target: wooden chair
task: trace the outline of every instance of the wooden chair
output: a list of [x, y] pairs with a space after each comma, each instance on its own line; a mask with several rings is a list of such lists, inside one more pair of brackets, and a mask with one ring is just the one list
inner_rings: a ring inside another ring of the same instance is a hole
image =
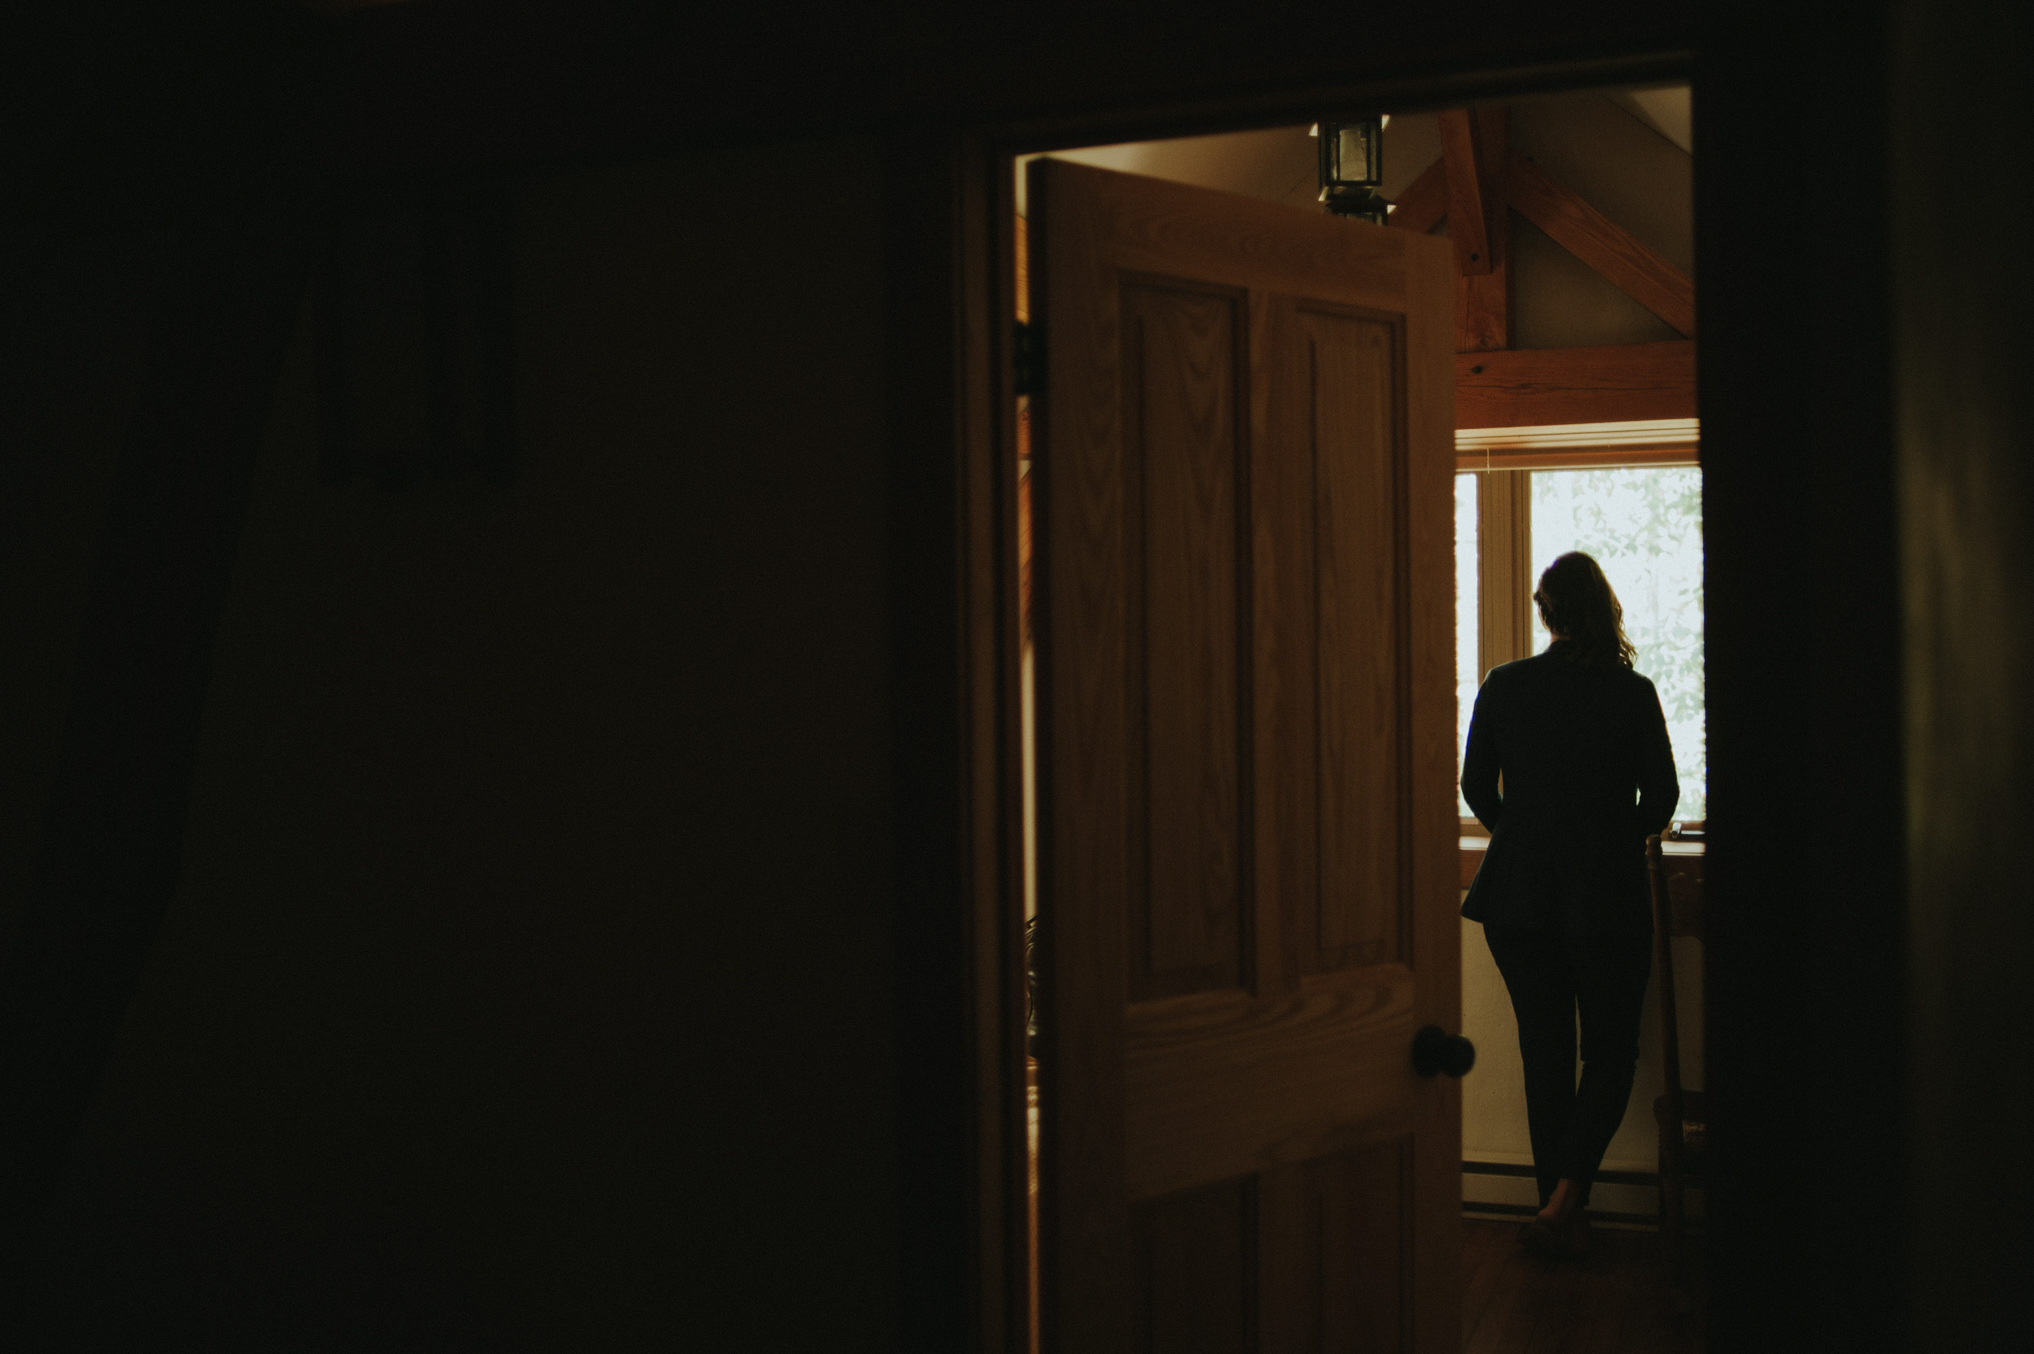
[[1703, 1175], [1706, 1155], [1706, 1109], [1702, 1092], [1685, 1088], [1682, 1083], [1675, 981], [1672, 963], [1672, 938], [1678, 936], [1704, 937], [1703, 910], [1698, 899], [1691, 897], [1676, 906], [1660, 835], [1649, 837], [1646, 847], [1656, 935], [1656, 979], [1660, 1005], [1665, 1092], [1653, 1102], [1658, 1130], [1662, 1229], [1667, 1235], [1669, 1272], [1677, 1282], [1682, 1278], [1684, 1261], [1685, 1189], [1689, 1177]]

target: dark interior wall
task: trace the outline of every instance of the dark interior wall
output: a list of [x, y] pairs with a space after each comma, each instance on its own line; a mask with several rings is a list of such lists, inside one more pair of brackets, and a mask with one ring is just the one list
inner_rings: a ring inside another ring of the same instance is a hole
[[[1717, 1348], [1883, 1348], [1903, 1331], [1907, 1287], [1901, 1250], [1860, 1240], [1904, 1225], [1902, 1182], [1883, 1165], [1904, 1158], [1904, 913], [1897, 531], [1885, 216], [1842, 208], [1881, 155], [1888, 126], [1885, 37], [1871, 7], [1826, 23], [1765, 24], [1756, 5], [1717, 7], [1696, 82], [1697, 177], [1711, 798], [1714, 833], [1706, 1005], [1714, 1174], [1711, 1191]], [[1776, 229], [1768, 212], [1779, 201], [1821, 224], [1815, 231]], [[1877, 1096], [1884, 1111], [1865, 1120], [1834, 1107]]]
[[2034, 136], [2034, 19], [2025, 6], [1955, 6], [1894, 4], [1892, 209], [1902, 574], [1899, 601], [1905, 635], [1907, 806], [1914, 1151], [1907, 1174], [1913, 1201], [1917, 1347], [1931, 1350], [2008, 1349], [2025, 1341], [2025, 1279], [2034, 1269], [2034, 1186], [2013, 1165], [2025, 1151], [2025, 1089], [2034, 1075], [2034, 992], [2026, 978], [2034, 943], [2034, 895], [2023, 806], [2034, 796], [2034, 398], [2018, 355], [2034, 292], [2028, 268], [1996, 262], [2024, 251], [2023, 224], [2034, 217], [2034, 183], [2023, 160], [1999, 164], [1994, 151]]
[[114, 468], [146, 369], [151, 278], [145, 249], [135, 240], [102, 236], [71, 241], [64, 249], [46, 235], [0, 259], [7, 309], [15, 321], [2, 330], [7, 452], [0, 456], [0, 632], [7, 636], [0, 673], [0, 769], [0, 820], [11, 828], [0, 834], [0, 954], [12, 949], [34, 873], [43, 817], [61, 754], [65, 716]]
[[701, 151], [635, 167], [530, 179], [517, 192], [515, 309], [520, 468], [508, 486], [426, 479], [407, 489], [322, 485], [316, 473], [308, 316], [294, 341], [263, 441], [213, 662], [176, 890], [89, 1115], [36, 1238], [42, 1328], [57, 1348], [647, 1348], [741, 1310], [745, 1348], [890, 1348], [896, 1249], [883, 393], [880, 173], [868, 141], [792, 147], [831, 206], [824, 232], [778, 209], [772, 163], [745, 151]]
[[[1685, 0], [1568, 0], [1537, 6], [1465, 0], [1444, 9], [1420, 5], [1373, 6], [1357, 14], [1333, 0], [1183, 10], [1167, 0], [952, 5], [915, 0], [872, 8], [801, 0], [779, 6], [702, 11], [635, 0], [433, 0], [366, 10], [333, 60], [334, 96], [326, 125], [334, 153], [346, 161], [411, 166], [578, 155], [652, 146], [678, 129], [782, 134], [812, 125], [1076, 118], [1092, 133], [1097, 114], [1127, 115], [1120, 139], [1133, 139], [1140, 110], [1187, 101], [1238, 104], [1268, 95], [1285, 102], [1309, 88], [1346, 90], [1354, 80], [1468, 89], [1491, 74], [1533, 65], [1570, 70], [1581, 83], [1595, 63], [1686, 51], [1697, 6]], [[1159, 119], [1176, 135], [1177, 112]]]

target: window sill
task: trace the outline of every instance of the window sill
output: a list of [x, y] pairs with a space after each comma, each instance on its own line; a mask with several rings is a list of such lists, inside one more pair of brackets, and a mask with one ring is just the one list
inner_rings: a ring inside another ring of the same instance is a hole
[[[1662, 854], [1667, 857], [1670, 884], [1678, 896], [1685, 888], [1699, 892], [1703, 884], [1706, 842], [1667, 839], [1662, 842]], [[1473, 880], [1489, 844], [1489, 838], [1481, 833], [1480, 825], [1473, 836], [1466, 828], [1459, 840], [1460, 887], [1466, 891]]]

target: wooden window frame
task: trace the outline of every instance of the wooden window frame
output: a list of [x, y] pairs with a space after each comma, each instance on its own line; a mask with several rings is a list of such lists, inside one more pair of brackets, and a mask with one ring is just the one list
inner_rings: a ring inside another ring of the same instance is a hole
[[[1532, 559], [1530, 520], [1530, 475], [1535, 471], [1699, 465], [1699, 424], [1693, 418], [1530, 427], [1459, 429], [1456, 435], [1457, 472], [1478, 475], [1478, 680], [1496, 666], [1532, 655]], [[1460, 817], [1460, 832], [1465, 840], [1488, 838], [1488, 831], [1472, 816]], [[1481, 848], [1464, 845], [1465, 854], [1479, 853]]]

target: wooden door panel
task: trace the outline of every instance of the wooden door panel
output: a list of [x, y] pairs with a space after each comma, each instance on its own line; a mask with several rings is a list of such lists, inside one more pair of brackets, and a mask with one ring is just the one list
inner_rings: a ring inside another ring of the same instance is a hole
[[1255, 900], [1253, 986], [1258, 995], [1297, 990], [1301, 974], [1323, 968], [1317, 960], [1321, 875], [1317, 842], [1320, 823], [1319, 741], [1321, 684], [1318, 662], [1317, 602], [1319, 587], [1316, 433], [1312, 365], [1291, 359], [1306, 353], [1298, 308], [1289, 296], [1266, 292], [1252, 297], [1253, 331], [1258, 355], [1287, 354], [1287, 361], [1261, 361], [1255, 370], [1251, 477], [1253, 678], [1252, 687], [1253, 884]]
[[1180, 1351], [1184, 1354], [1233, 1354], [1255, 1343], [1258, 1268], [1257, 1181], [1244, 1177], [1138, 1203], [1130, 1209], [1133, 1264], [1133, 1350]]
[[1131, 878], [1131, 999], [1137, 1000], [1239, 985], [1244, 981], [1243, 824], [1240, 815], [1239, 564], [1241, 472], [1237, 376], [1245, 341], [1241, 294], [1156, 278], [1126, 280], [1120, 292], [1127, 602], [1126, 727], [1131, 777], [1125, 825]]
[[1411, 1138], [1403, 1137], [1344, 1152], [1259, 1178], [1260, 1326], [1255, 1348], [1263, 1354], [1318, 1354], [1328, 1351], [1400, 1351], [1414, 1348], [1411, 1248], [1414, 1191]]
[[1379, 1349], [1454, 1354], [1452, 1229], [1459, 1206], [1459, 1103], [1454, 1089], [1415, 1076], [1409, 1050], [1418, 1024], [1456, 1022], [1451, 561], [1451, 281], [1446, 244], [1150, 180], [1044, 161], [1032, 168], [1032, 315], [1044, 328], [1049, 374], [1034, 426], [1038, 504], [1040, 915], [1049, 963], [1042, 977], [1041, 1196], [1045, 1345], [1062, 1351]]
[[1392, 317], [1308, 306], [1300, 314], [1309, 434], [1305, 457], [1314, 467], [1317, 678], [1318, 885], [1302, 971], [1313, 972], [1403, 958], [1399, 950], [1403, 843], [1400, 836], [1408, 809], [1400, 689], [1405, 679], [1405, 546], [1399, 470], [1403, 412], [1398, 395], [1402, 326]]
[[1328, 1354], [1331, 1350], [1383, 1354], [1412, 1348], [1412, 1145], [1403, 1137], [1315, 1161], [1145, 1201], [1132, 1208], [1132, 1264], [1135, 1277], [1131, 1350], [1206, 1351], [1217, 1354], [1255, 1348], [1263, 1354]]

